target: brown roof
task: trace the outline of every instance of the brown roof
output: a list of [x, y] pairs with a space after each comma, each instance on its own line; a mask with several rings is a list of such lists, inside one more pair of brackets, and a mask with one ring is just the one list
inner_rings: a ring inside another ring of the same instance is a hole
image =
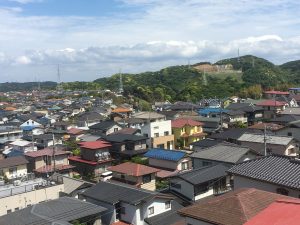
[[125, 108], [121, 107], [119, 107], [113, 110], [112, 111], [112, 112], [117, 113], [125, 113], [132, 112], [132, 110], [130, 109]]
[[202, 221], [208, 222], [213, 224], [222, 225], [242, 225], [250, 219], [261, 211], [269, 206], [270, 204], [279, 199], [291, 199], [291, 197], [281, 195], [252, 188], [247, 189], [239, 189], [239, 190], [230, 192], [218, 197], [208, 199], [188, 207], [182, 209], [178, 211], [180, 215], [193, 218]]
[[[54, 150], [51, 148], [46, 148], [41, 150], [29, 152], [25, 153], [25, 156], [31, 157], [33, 158], [45, 156], [53, 156], [53, 152]], [[69, 151], [55, 150], [55, 156], [56, 155], [67, 155], [71, 153]]]
[[203, 124], [204, 123], [200, 122], [190, 119], [186, 119], [178, 118], [180, 119], [172, 120], [171, 124], [172, 128], [181, 128], [187, 126], [202, 126]]
[[11, 157], [1, 160], [0, 161], [0, 168], [5, 168], [13, 166], [21, 165], [29, 163], [25, 158], [24, 156], [17, 156], [15, 157]]
[[116, 172], [133, 176], [139, 176], [155, 173], [161, 170], [155, 168], [139, 164], [128, 162], [114, 166], [108, 168], [108, 170], [115, 172]]
[[284, 127], [284, 126], [274, 123], [257, 123], [247, 128], [253, 129], [264, 130], [265, 125], [266, 127], [266, 129], [269, 130], [275, 131], [280, 129]]

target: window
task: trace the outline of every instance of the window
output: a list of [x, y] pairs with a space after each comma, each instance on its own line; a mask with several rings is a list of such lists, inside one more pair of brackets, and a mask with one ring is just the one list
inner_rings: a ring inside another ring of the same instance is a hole
[[12, 211], [10, 208], [8, 211], [7, 209], [7, 214], [11, 213]]
[[148, 134], [144, 134], [143, 133], [144, 137], [148, 137]]
[[117, 132], [118, 130], [118, 128], [114, 128], [114, 132]]
[[155, 126], [154, 129], [159, 129], [159, 126]]
[[165, 201], [165, 209], [170, 209], [171, 207], [171, 201], [167, 201], [166, 203]]
[[156, 137], [159, 137], [159, 133], [154, 133], [155, 138]]
[[17, 174], [17, 169], [18, 168], [14, 167], [9, 169], [9, 174], [11, 175], [13, 175]]
[[181, 167], [182, 170], [187, 170], [188, 168], [188, 162], [182, 162], [181, 165], [182, 169]]
[[288, 132], [287, 134], [288, 136], [292, 136], [292, 132]]
[[143, 179], [143, 183], [147, 183], [151, 182], [151, 175], [149, 174], [147, 175], [145, 175], [141, 178]]
[[168, 136], [169, 135], [169, 131], [165, 131], [164, 134], [164, 136]]
[[17, 207], [17, 209], [16, 207], [14, 211], [18, 211], [19, 209], [19, 207]]
[[154, 207], [153, 206], [149, 208], [148, 209], [148, 213], [149, 215], [153, 215], [154, 213]]

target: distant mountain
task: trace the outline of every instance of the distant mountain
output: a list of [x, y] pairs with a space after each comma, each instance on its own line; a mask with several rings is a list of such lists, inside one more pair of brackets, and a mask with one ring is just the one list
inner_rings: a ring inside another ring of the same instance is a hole
[[[38, 88], [38, 82], [27, 82], [23, 83], [13, 82], [7, 82], [5, 83], [0, 83], [0, 92], [17, 91], [26, 91], [37, 90]], [[44, 82], [40, 82], [40, 85], [41, 89], [47, 90], [50, 89], [54, 89], [57, 85], [57, 83], [55, 82], [48, 81]]]

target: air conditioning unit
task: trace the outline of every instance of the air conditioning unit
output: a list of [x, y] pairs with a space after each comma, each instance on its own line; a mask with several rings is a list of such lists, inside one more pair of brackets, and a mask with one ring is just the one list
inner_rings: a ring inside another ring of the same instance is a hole
[[16, 180], [13, 182], [14, 186], [20, 186], [21, 184], [21, 180]]

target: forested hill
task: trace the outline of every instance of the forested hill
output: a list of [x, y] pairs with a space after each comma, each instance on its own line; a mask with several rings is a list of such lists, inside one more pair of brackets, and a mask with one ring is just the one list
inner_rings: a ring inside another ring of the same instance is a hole
[[[0, 83], [0, 92], [17, 91], [24, 91], [37, 90], [39, 85], [39, 83], [37, 82], [27, 82], [23, 83], [11, 82], [8, 82], [4, 83]], [[40, 82], [40, 88], [45, 90], [54, 89], [57, 85], [57, 83], [55, 82], [48, 81], [44, 82]]]
[[[300, 61], [289, 62], [279, 66], [272, 63], [267, 60], [249, 55], [236, 58], [225, 59], [212, 64], [206, 62], [202, 63], [198, 63], [192, 66], [179, 66], [169, 67], [156, 72], [148, 72], [137, 74], [122, 74], [125, 94], [132, 94], [148, 101], [171, 100], [187, 100], [194, 101], [203, 97], [224, 97], [232, 95], [240, 95], [244, 97], [258, 97], [263, 89], [270, 89], [275, 88], [284, 90], [291, 86], [300, 85]], [[101, 78], [94, 81], [98, 83], [104, 88], [113, 90], [117, 90], [119, 83], [119, 75], [117, 74], [110, 77]], [[209, 71], [202, 71], [197, 68], [207, 64], [213, 67], [219, 65], [232, 65], [232, 69], [219, 72]]]

